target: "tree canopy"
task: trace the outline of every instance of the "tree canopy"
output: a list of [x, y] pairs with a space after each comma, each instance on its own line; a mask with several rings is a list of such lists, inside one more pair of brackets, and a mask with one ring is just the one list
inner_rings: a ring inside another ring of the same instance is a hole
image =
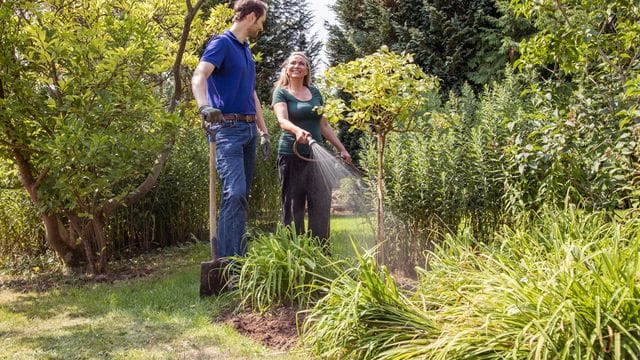
[[338, 23], [329, 27], [328, 53], [333, 65], [373, 53], [383, 44], [395, 51], [414, 54], [415, 62], [427, 73], [439, 77], [444, 93], [451, 89], [459, 90], [466, 81], [478, 89], [483, 85], [501, 78], [505, 65], [516, 58], [517, 41], [532, 31], [527, 21], [515, 19], [505, 1], [484, 0], [480, 1], [457, 0], [453, 1], [428, 0], [388, 1], [368, 0], [364, 1], [337, 0], [333, 8], [337, 15]]

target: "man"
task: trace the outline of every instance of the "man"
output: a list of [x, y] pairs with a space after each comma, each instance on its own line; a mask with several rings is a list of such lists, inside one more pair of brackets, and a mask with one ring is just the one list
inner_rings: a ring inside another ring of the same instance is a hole
[[208, 128], [209, 140], [216, 143], [216, 151], [217, 171], [221, 180], [222, 194], [218, 220], [217, 247], [218, 257], [237, 256], [244, 256], [246, 252], [246, 245], [243, 240], [247, 219], [248, 197], [254, 169], [255, 155], [259, 133], [264, 157], [270, 153], [269, 137], [262, 113], [260, 103], [255, 91], [256, 72], [255, 65], [247, 40], [256, 37], [262, 31], [268, 8], [267, 4], [259, 0], [238, 0], [234, 6], [235, 16], [231, 28], [220, 35], [214, 37], [209, 41], [192, 77], [192, 90], [205, 124]]

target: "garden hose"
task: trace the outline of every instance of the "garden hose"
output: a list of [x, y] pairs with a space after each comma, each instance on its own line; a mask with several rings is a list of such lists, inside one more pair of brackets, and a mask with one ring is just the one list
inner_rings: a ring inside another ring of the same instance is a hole
[[[293, 145], [293, 150], [294, 154], [300, 158], [300, 159], [311, 162], [318, 162], [319, 160], [311, 158], [312, 157], [305, 157], [300, 154], [297, 148], [298, 143], [297, 138]], [[310, 137], [309, 138], [308, 143], [310, 147], [314, 145], [318, 144], [317, 141]]]

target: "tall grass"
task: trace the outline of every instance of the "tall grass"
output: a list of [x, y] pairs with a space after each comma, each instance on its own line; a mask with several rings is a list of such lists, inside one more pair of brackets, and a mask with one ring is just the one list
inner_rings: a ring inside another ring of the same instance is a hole
[[380, 269], [376, 267], [373, 256], [366, 254], [358, 257], [360, 265], [347, 271], [331, 283], [327, 296], [321, 299], [309, 313], [304, 323], [304, 342], [318, 357], [333, 359], [407, 359], [424, 355], [424, 351], [419, 345], [429, 338], [429, 333], [433, 332], [438, 325], [428, 318], [427, 314], [401, 292], [386, 268]]
[[322, 285], [337, 277], [342, 272], [343, 266], [340, 261], [333, 260], [324, 253], [318, 239], [307, 234], [296, 235], [295, 230], [290, 227], [278, 227], [274, 233], [269, 234], [263, 233], [258, 235], [256, 239], [251, 242], [246, 256], [233, 258], [233, 267], [239, 272], [237, 287], [241, 300], [239, 307], [249, 307], [260, 312], [263, 312], [278, 304], [294, 305], [302, 308], [320, 296]]
[[[10, 267], [16, 270], [21, 268], [20, 264], [30, 263], [36, 263], [38, 259], [51, 258], [43, 255], [46, 253], [45, 235], [44, 228], [31, 202], [27, 193], [22, 189], [6, 189], [0, 188], [0, 268], [6, 267]], [[0, 180], [7, 175], [0, 175]]]
[[[401, 359], [405, 358], [454, 359], [637, 359], [640, 353], [640, 290], [637, 285], [640, 272], [640, 219], [632, 217], [622, 222], [612, 222], [602, 213], [582, 213], [569, 209], [564, 211], [548, 210], [529, 218], [521, 217], [515, 226], [504, 228], [494, 244], [489, 245], [475, 239], [468, 228], [450, 236], [429, 255], [429, 270], [419, 269], [419, 284], [416, 291], [405, 296], [392, 281], [372, 280], [372, 276], [344, 276], [334, 282], [327, 297], [319, 301], [309, 317], [305, 340], [315, 354], [328, 358]], [[380, 274], [380, 270], [362, 265], [359, 271]], [[377, 316], [374, 322], [366, 316], [373, 313]]]

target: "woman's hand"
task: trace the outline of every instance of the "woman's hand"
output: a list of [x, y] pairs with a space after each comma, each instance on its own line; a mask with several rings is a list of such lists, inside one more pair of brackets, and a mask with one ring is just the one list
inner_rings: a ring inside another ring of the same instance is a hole
[[296, 142], [300, 143], [301, 144], [307, 144], [309, 139], [311, 139], [311, 133], [301, 128], [299, 128], [295, 130]]
[[346, 164], [350, 164], [352, 163], [352, 159], [349, 153], [345, 150], [344, 150], [340, 152], [340, 156], [343, 162], [348, 163]]

